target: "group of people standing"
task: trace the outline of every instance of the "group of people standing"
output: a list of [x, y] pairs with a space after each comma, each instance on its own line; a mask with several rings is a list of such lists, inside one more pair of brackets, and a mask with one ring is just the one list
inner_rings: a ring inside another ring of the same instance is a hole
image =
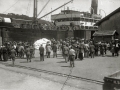
[[[109, 42], [99, 42], [99, 43], [92, 40], [91, 40], [71, 39], [60, 40], [56, 41], [55, 39], [51, 39], [51, 42], [47, 42], [46, 46], [44, 48], [43, 45], [40, 45], [39, 50], [40, 57], [40, 61], [44, 61], [45, 52], [47, 58], [51, 58], [51, 52], [53, 52], [53, 58], [57, 57], [57, 51], [60, 51], [62, 55], [65, 60], [66, 64], [69, 60], [70, 64], [70, 66], [72, 67], [76, 66], [74, 64], [74, 62], [76, 59], [83, 60], [85, 58], [90, 58], [88, 57], [94, 58], [96, 56], [105, 56], [106, 53], [107, 55], [107, 50], [109, 50], [112, 54], [112, 56], [119, 56], [120, 44], [118, 41], [114, 41], [107, 43]], [[30, 44], [27, 42], [21, 42], [17, 43], [13, 42], [14, 43], [8, 42], [1, 46], [0, 51], [0, 60], [3, 61], [7, 61], [8, 59], [12, 60], [14, 66], [14, 62], [16, 57], [23, 58], [26, 56], [27, 62], [31, 62], [31, 59], [34, 57], [35, 53], [35, 49], [34, 45]]]
[[[74, 66], [72, 67], [76, 66], [74, 64], [74, 60], [77, 59], [83, 60], [85, 58], [90, 58], [88, 57], [94, 58], [96, 56], [104, 56], [108, 53], [106, 52], [109, 51], [112, 53], [112, 56], [119, 56], [120, 45], [118, 41], [104, 42], [106, 41], [102, 42], [96, 42], [92, 40], [82, 40], [66, 39], [65, 41], [61, 40], [57, 41], [54, 39], [52, 39], [51, 42], [51, 44], [47, 43], [46, 48], [45, 46], [47, 58], [50, 58], [50, 54], [52, 50], [53, 52], [53, 58], [56, 57], [57, 57], [57, 50], [61, 51], [66, 63], [69, 61], [70, 61], [70, 66]], [[43, 51], [44, 47], [43, 49], [41, 44], [41, 47], [39, 49], [40, 52]], [[45, 55], [41, 56], [41, 55], [40, 53], [40, 57], [42, 57]], [[41, 59], [39, 60], [43, 61], [44, 59], [43, 60]]]
[[7, 59], [12, 60], [14, 66], [15, 59], [16, 57], [20, 58], [24, 58], [26, 55], [27, 61], [27, 62], [30, 61], [31, 63], [31, 58], [34, 57], [35, 51], [35, 50], [34, 46], [29, 44], [30, 43], [24, 42], [25, 43], [21, 42], [18, 43], [14, 42], [5, 42], [0, 48], [0, 61], [7, 61], [9, 60]]

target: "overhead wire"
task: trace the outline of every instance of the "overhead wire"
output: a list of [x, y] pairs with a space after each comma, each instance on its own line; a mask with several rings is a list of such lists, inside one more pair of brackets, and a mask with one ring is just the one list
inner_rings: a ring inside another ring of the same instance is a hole
[[16, 4], [17, 4], [19, 0], [17, 0], [15, 3], [6, 10], [2, 13], [4, 13], [8, 11], [10, 9]]
[[38, 13], [37, 17], [38, 17], [47, 5], [48, 4], [50, 0], [48, 0], [48, 1], [44, 6], [40, 12]]
[[74, 0], [70, 0], [70, 1], [64, 4], [50, 12], [39, 18], [40, 19], [48, 15], [62, 7], [67, 4], [73, 1]]
[[[57, 14], [54, 18], [54, 20], [58, 17], [59, 14]], [[68, 17], [66, 13], [65, 12], [64, 14], [67, 19]], [[71, 3], [73, 3], [73, 0], [71, 0]], [[65, 6], [64, 9], [65, 11]], [[65, 5], [65, 4], [64, 3], [64, 5]], [[51, 12], [52, 12], [52, 11], [51, 10]], [[54, 22], [54, 23], [55, 23], [56, 22]]]

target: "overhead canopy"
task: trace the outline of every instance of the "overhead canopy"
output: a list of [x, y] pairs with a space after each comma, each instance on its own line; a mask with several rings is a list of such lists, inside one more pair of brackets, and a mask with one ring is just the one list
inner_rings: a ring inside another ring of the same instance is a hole
[[95, 36], [112, 36], [116, 34], [116, 35], [120, 35], [115, 31], [117, 30], [110, 30], [112, 31], [106, 30], [102, 31], [97, 31], [92, 35]]

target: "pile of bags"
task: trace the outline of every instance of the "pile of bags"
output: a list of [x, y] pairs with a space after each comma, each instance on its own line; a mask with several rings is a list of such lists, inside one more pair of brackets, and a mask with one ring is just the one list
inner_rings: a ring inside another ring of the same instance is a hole
[[44, 48], [45, 48], [45, 47], [47, 43], [51, 44], [51, 41], [45, 38], [41, 38], [43, 39], [40, 39], [34, 42], [36, 43], [34, 43], [35, 49], [39, 49], [39, 48], [41, 45], [42, 44]]

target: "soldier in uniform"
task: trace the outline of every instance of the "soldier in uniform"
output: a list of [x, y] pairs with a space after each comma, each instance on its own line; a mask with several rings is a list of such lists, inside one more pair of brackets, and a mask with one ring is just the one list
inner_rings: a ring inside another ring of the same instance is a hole
[[68, 44], [67, 43], [63, 50], [64, 52], [64, 56], [66, 64], [68, 62], [69, 50]]
[[50, 44], [49, 44], [46, 46], [47, 58], [50, 58], [50, 56], [52, 48]]
[[44, 48], [42, 44], [39, 48], [40, 60], [40, 61], [44, 61]]
[[10, 56], [12, 60], [12, 63], [14, 66], [15, 58], [16, 51], [13, 46], [11, 50], [11, 55]]
[[70, 67], [74, 67], [75, 65], [74, 66], [75, 54], [76, 54], [74, 49], [73, 48], [72, 46], [71, 49], [69, 51], [69, 57], [70, 63]]
[[53, 49], [53, 58], [56, 57], [57, 57], [57, 46], [55, 42], [53, 45], [52, 51]]
[[26, 52], [27, 62], [30, 61], [31, 63], [31, 57], [30, 48], [27, 44], [26, 48]]
[[90, 52], [91, 58], [94, 58], [95, 48], [95, 47], [92, 42], [90, 45]]
[[6, 45], [4, 47], [4, 44], [2, 49], [3, 53], [3, 60], [6, 61], [8, 60], [8, 53]]

